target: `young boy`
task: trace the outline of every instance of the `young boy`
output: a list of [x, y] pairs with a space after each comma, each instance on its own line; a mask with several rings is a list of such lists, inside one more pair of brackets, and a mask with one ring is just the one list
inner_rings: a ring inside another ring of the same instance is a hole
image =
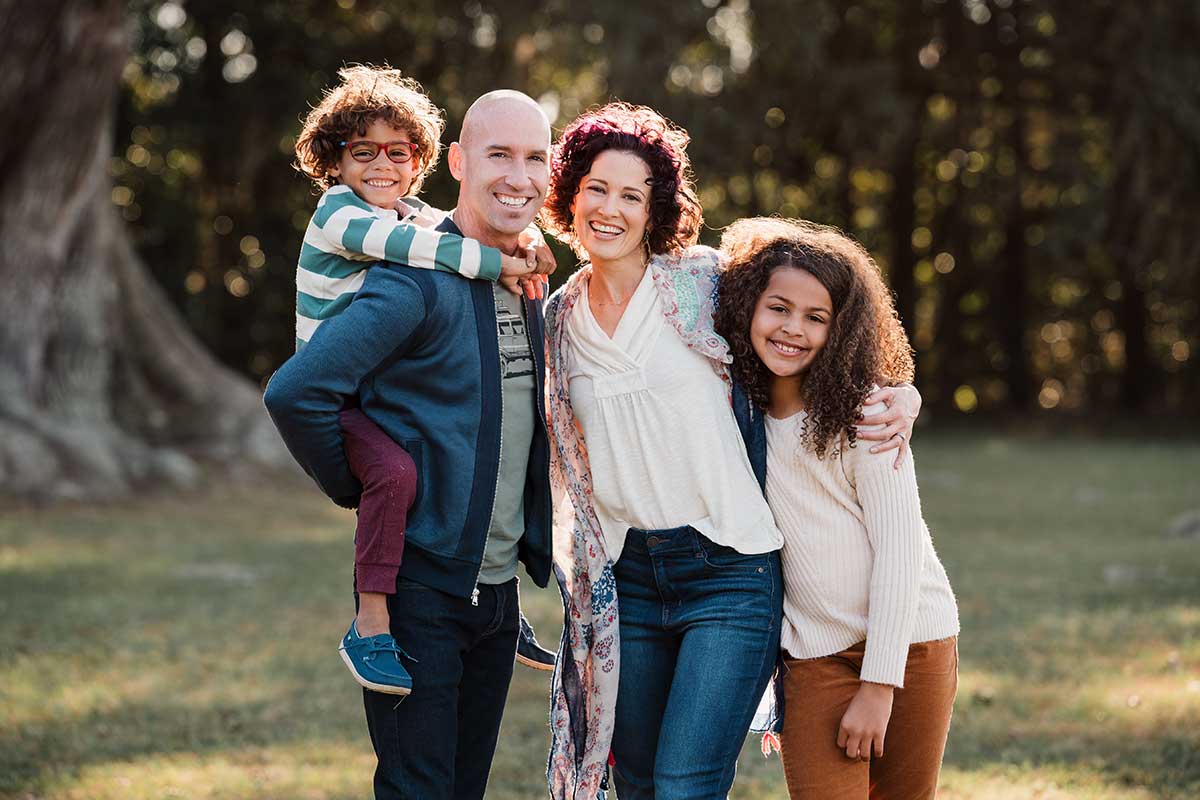
[[[305, 235], [297, 272], [297, 350], [312, 339], [322, 322], [348, 307], [372, 263], [383, 260], [506, 283], [511, 290], [541, 297], [544, 273], [554, 267], [547, 247], [530, 247], [529, 259], [512, 257], [470, 239], [431, 230], [445, 215], [414, 197], [436, 163], [445, 120], [417, 83], [392, 69], [353, 65], [339, 71], [340, 83], [308, 114], [296, 144], [297, 168], [324, 190]], [[361, 497], [341, 498], [339, 504], [359, 507], [355, 544], [355, 579], [359, 600], [358, 612], [338, 650], [359, 684], [381, 693], [408, 695], [413, 683], [400, 658], [409, 658], [391, 636], [386, 596], [394, 593], [402, 554], [407, 512], [418, 491], [415, 465], [409, 454], [360, 412], [353, 397], [340, 418], [347, 460], [363, 488]], [[523, 617], [517, 660], [535, 668], [553, 669], [553, 655], [541, 649]], [[540, 232], [530, 229], [530, 246], [541, 240]]]

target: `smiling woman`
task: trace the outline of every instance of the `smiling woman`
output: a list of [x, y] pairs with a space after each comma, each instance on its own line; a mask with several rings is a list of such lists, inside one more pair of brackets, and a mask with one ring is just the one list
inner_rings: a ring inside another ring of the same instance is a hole
[[556, 147], [554, 180], [542, 215], [563, 241], [573, 244], [580, 253], [580, 244], [574, 224], [574, 206], [582, 183], [602, 153], [612, 151], [636, 156], [648, 172], [649, 183], [642, 183], [648, 216], [645, 234], [648, 255], [676, 252], [696, 243], [702, 221], [702, 211], [694, 188], [686, 149], [689, 141], [687, 132], [673, 125], [653, 109], [620, 103], [613, 103], [582, 115], [568, 126]]
[[[686, 133], [649, 108], [615, 104], [585, 114], [567, 128], [556, 149], [546, 215], [558, 234], [589, 260], [547, 304], [547, 334], [553, 481], [572, 501], [574, 526], [556, 530], [555, 552], [568, 609], [552, 704], [554, 739], [549, 778], [554, 797], [596, 797], [612, 751], [616, 789], [623, 800], [669, 796], [724, 797], [733, 781], [736, 756], [776, 661], [780, 619], [779, 536], [749, 463], [729, 402], [724, 343], [711, 332], [712, 299], [719, 260], [716, 251], [695, 245], [702, 215], [689, 176]], [[667, 612], [663, 597], [678, 598]]]

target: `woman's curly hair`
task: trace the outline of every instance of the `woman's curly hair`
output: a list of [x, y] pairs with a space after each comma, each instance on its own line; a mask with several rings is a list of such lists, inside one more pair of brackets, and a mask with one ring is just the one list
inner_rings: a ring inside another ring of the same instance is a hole
[[542, 213], [543, 222], [559, 239], [579, 250], [577, 238], [574, 234], [572, 204], [581, 183], [599, 154], [607, 149], [635, 154], [646, 163], [651, 175], [647, 241], [650, 252], [655, 255], [678, 251], [696, 243], [703, 220], [702, 210], [694, 188], [686, 147], [691, 139], [686, 132], [649, 107], [616, 102], [586, 111], [567, 126], [553, 151], [549, 192]]
[[808, 416], [800, 444], [822, 459], [843, 432], [852, 447], [856, 439], [855, 427], [863, 402], [875, 385], [892, 385], [913, 380], [914, 369], [912, 350], [876, 264], [863, 247], [838, 230], [805, 221], [768, 218], [738, 220], [724, 231], [720, 245], [730, 262], [720, 278], [715, 330], [728, 340], [733, 357], [732, 374], [757, 406], [766, 409], [773, 375], [756, 355], [750, 339], [751, 319], [774, 270], [789, 266], [809, 272], [828, 290], [833, 304], [833, 315], [825, 344], [807, 371], [802, 390]]
[[320, 103], [307, 114], [295, 146], [296, 168], [310, 178], [324, 191], [338, 182], [330, 172], [340, 160], [344, 142], [355, 136], [364, 136], [371, 122], [381, 121], [407, 132], [416, 148], [415, 156], [420, 164], [408, 193], [415, 195], [436, 165], [445, 124], [441, 110], [433, 104], [419, 83], [402, 75], [401, 70], [367, 65], [352, 65], [338, 71], [341, 82], [324, 96]]

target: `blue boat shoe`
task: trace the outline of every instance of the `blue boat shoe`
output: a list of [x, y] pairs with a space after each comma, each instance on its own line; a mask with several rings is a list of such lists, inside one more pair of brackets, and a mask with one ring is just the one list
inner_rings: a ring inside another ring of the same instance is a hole
[[401, 658], [417, 661], [399, 647], [391, 634], [386, 633], [368, 637], [359, 636], [353, 622], [338, 648], [342, 658], [358, 683], [364, 687], [377, 692], [396, 695], [409, 695], [413, 686], [412, 678], [401, 662]]

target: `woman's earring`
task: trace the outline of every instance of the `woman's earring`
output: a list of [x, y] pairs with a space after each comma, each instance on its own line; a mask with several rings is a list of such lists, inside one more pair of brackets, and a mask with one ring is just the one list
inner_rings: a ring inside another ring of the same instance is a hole
[[647, 262], [652, 258], [652, 253], [650, 245], [650, 229], [646, 227], [643, 238], [643, 244], [645, 251], [645, 255]]

